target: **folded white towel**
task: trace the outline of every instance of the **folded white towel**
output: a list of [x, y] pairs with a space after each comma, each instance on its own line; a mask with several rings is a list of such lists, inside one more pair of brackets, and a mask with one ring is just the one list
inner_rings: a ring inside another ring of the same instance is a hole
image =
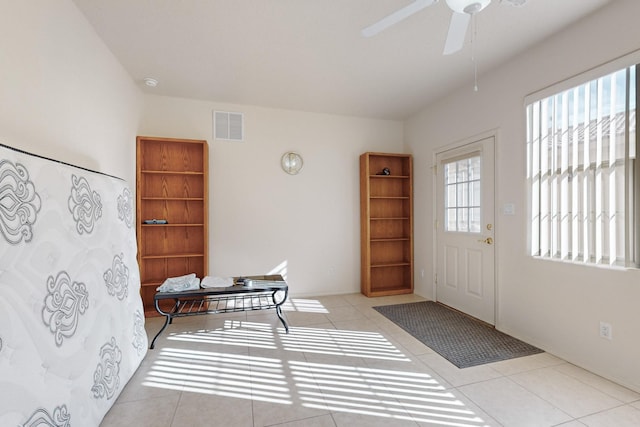
[[169, 278], [164, 281], [162, 285], [157, 288], [157, 291], [162, 292], [178, 292], [187, 290], [200, 289], [200, 279], [196, 277], [195, 273], [187, 275]]
[[232, 277], [223, 277], [207, 276], [202, 279], [201, 286], [203, 288], [222, 287], [226, 287], [233, 286], [234, 282]]

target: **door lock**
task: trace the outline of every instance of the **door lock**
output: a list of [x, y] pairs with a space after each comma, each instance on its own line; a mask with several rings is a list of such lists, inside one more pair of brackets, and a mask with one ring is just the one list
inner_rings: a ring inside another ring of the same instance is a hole
[[493, 244], [493, 240], [492, 237], [488, 237], [485, 239], [479, 239], [478, 242], [483, 243], [487, 243], [485, 244], [491, 245]]

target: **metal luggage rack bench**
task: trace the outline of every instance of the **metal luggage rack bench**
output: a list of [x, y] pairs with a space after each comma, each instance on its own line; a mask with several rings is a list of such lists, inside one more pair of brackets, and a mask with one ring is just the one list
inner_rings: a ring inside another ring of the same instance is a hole
[[[289, 327], [282, 314], [282, 305], [288, 297], [288, 285], [280, 275], [270, 275], [266, 276], [251, 276], [234, 279], [234, 285], [227, 287], [208, 288], [177, 292], [157, 292], [154, 298], [155, 307], [158, 313], [165, 317], [165, 322], [151, 342], [150, 349], [154, 348], [156, 340], [173, 320], [173, 318], [210, 314], [271, 309], [275, 308], [277, 316], [285, 328], [286, 332], [289, 333]], [[162, 307], [162, 302], [173, 300], [173, 304], [168, 310]]]

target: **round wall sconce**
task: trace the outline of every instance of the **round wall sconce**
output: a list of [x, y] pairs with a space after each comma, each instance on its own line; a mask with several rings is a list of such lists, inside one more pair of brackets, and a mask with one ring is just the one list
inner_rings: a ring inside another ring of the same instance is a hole
[[303, 166], [303, 161], [302, 156], [298, 153], [292, 151], [284, 153], [281, 159], [281, 166], [284, 171], [290, 175], [294, 175], [299, 173]]

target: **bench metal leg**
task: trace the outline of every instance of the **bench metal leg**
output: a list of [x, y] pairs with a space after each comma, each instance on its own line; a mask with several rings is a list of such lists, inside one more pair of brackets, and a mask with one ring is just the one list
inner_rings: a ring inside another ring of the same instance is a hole
[[156, 340], [173, 320], [171, 313], [175, 313], [178, 309], [180, 304], [179, 300], [175, 300], [174, 306], [170, 313], [166, 313], [160, 309], [158, 300], [155, 300], [155, 307], [157, 312], [165, 316], [165, 320], [164, 324], [158, 332], [154, 337], [150, 345], [150, 349], [154, 349]]
[[162, 327], [155, 336], [152, 341], [150, 347], [150, 349], [154, 349], [156, 340], [159, 336], [166, 328], [171, 321], [171, 317], [170, 315], [166, 315], [164, 324]]
[[284, 292], [284, 296], [280, 302], [276, 302], [276, 295], [278, 291], [274, 291], [272, 295], [272, 300], [275, 305], [276, 313], [281, 322], [285, 328], [287, 335], [289, 332], [289, 327], [287, 323], [282, 314], [282, 309], [281, 307], [283, 303], [287, 300], [288, 294], [288, 290], [287, 288]]
[[276, 308], [276, 313], [281, 322], [285, 328], [287, 335], [289, 332], [289, 327], [287, 323], [282, 314], [281, 305], [277, 305]]

